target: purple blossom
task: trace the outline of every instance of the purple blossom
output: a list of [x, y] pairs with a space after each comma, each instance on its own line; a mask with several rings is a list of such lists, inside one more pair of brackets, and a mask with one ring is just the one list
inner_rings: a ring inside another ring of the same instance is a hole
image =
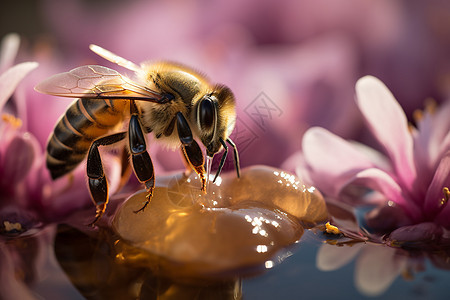
[[379, 205], [376, 209], [366, 214], [365, 225], [373, 230], [380, 230], [383, 234], [390, 233], [385, 239], [392, 245], [408, 244], [427, 241], [446, 242], [445, 233], [450, 227], [450, 207], [446, 206], [449, 199], [450, 169], [450, 102], [445, 103], [438, 109], [428, 109], [417, 120], [417, 128], [409, 126], [404, 112], [391, 93], [383, 83], [374, 77], [365, 76], [356, 83], [356, 103], [366, 121], [368, 127], [382, 148], [382, 153], [364, 145], [347, 141], [322, 128], [311, 128], [305, 134], [302, 141], [303, 153], [298, 171], [306, 177], [328, 197], [343, 200], [357, 207], [364, 205]]
[[[84, 207], [90, 202], [89, 194], [85, 185], [85, 172], [82, 166], [76, 170], [74, 174], [53, 182], [45, 165], [45, 155], [44, 151], [47, 138], [61, 112], [55, 114], [44, 98], [35, 97], [36, 93], [32, 90], [35, 83], [23, 79], [39, 65], [34, 62], [27, 62], [12, 66], [19, 44], [19, 36], [12, 34], [4, 38], [0, 55], [0, 67], [2, 72], [0, 76], [0, 198], [0, 233], [20, 233], [45, 222], [58, 220], [77, 209]], [[112, 157], [108, 166], [112, 174], [110, 179], [114, 191], [118, 178], [118, 165]], [[35, 119], [43, 121], [33, 123]], [[24, 83], [18, 88], [20, 82]], [[43, 101], [38, 105], [39, 99]]]

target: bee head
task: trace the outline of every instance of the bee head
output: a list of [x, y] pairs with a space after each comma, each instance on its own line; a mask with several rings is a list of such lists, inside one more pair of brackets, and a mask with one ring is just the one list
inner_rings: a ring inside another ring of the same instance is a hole
[[236, 116], [235, 111], [235, 101], [234, 96], [229, 88], [225, 86], [219, 85], [214, 87], [214, 91], [203, 96], [199, 101], [196, 109], [197, 125], [200, 139], [207, 149], [207, 155], [213, 157], [215, 153], [219, 152], [222, 146], [220, 139], [226, 140], [233, 130]]

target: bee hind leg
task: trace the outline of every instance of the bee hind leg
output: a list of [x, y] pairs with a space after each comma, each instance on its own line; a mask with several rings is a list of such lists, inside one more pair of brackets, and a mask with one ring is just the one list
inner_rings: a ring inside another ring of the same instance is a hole
[[105, 211], [109, 199], [108, 190], [108, 185], [98, 148], [99, 146], [110, 145], [120, 141], [124, 139], [126, 135], [126, 132], [122, 132], [99, 138], [93, 142], [89, 150], [87, 161], [87, 167], [88, 183], [91, 197], [96, 207], [96, 215], [94, 221], [89, 225], [93, 226], [101, 218]]
[[154, 170], [151, 158], [147, 151], [144, 133], [137, 114], [133, 114], [130, 119], [129, 128], [129, 147], [132, 157], [133, 170], [138, 180], [145, 185], [147, 192], [146, 200], [143, 206], [134, 213], [137, 213], [144, 210], [150, 202], [151, 198], [152, 198], [155, 184], [154, 174]]
[[132, 159], [134, 172], [139, 181], [144, 184], [147, 191], [146, 200], [143, 206], [139, 209], [133, 212], [137, 213], [144, 210], [150, 202], [151, 198], [152, 198], [155, 185], [153, 164], [152, 163], [150, 156], [146, 150], [142, 153], [132, 155]]

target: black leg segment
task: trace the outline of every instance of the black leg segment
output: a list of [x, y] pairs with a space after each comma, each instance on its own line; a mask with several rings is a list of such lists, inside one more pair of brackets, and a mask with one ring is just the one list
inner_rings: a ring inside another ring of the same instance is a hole
[[87, 174], [89, 178], [88, 183], [91, 197], [96, 207], [96, 215], [94, 220], [90, 225], [94, 225], [101, 217], [105, 211], [108, 200], [108, 184], [105, 176], [101, 159], [98, 147], [104, 145], [108, 145], [113, 144], [122, 140], [125, 138], [126, 134], [125, 132], [121, 132], [115, 134], [103, 137], [98, 139], [93, 142], [89, 150], [87, 161]]
[[177, 125], [177, 129], [180, 140], [181, 141], [183, 145], [188, 145], [192, 143], [193, 139], [192, 131], [191, 130], [187, 121], [181, 112], [178, 112], [176, 116], [177, 120], [176, 121]]
[[181, 147], [183, 154], [191, 168], [198, 174], [202, 182], [202, 190], [206, 193], [206, 178], [204, 166], [204, 159], [203, 154], [197, 142], [193, 138], [192, 132], [187, 121], [181, 112], [178, 112], [176, 116], [176, 122], [179, 138], [181, 142]]
[[153, 194], [155, 184], [154, 177], [154, 170], [151, 158], [147, 151], [145, 136], [137, 114], [132, 114], [129, 125], [129, 146], [132, 157], [132, 161], [134, 172], [136, 176], [141, 183], [144, 183], [147, 191], [148, 192], [146, 201], [143, 206], [139, 210], [135, 211], [136, 213], [140, 211], [144, 210], [149, 203]]

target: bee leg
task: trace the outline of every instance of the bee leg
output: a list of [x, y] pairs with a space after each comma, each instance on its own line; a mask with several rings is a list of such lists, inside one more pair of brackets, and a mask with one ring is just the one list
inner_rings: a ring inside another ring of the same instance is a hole
[[202, 186], [201, 190], [206, 193], [206, 172], [204, 168], [204, 159], [203, 154], [197, 142], [194, 140], [191, 144], [187, 145], [182, 145], [181, 148], [184, 156], [186, 160], [190, 165], [193, 170], [198, 174], [202, 182]]
[[145, 135], [143, 131], [137, 114], [132, 114], [129, 125], [129, 147], [132, 157], [132, 161], [134, 172], [139, 181], [144, 184], [148, 193], [144, 205], [138, 210], [134, 212], [136, 213], [142, 211], [146, 208], [150, 201], [152, 197], [155, 184], [154, 175], [154, 170], [151, 158], [146, 149]]
[[181, 112], [178, 112], [176, 116], [177, 120], [177, 129], [180, 140], [182, 144], [181, 147], [184, 156], [186, 160], [190, 166], [199, 176], [201, 180], [202, 184], [202, 191], [206, 192], [206, 178], [204, 166], [204, 159], [203, 154], [198, 144], [194, 139], [189, 125], [184, 117]]
[[103, 215], [108, 201], [108, 184], [105, 176], [101, 159], [98, 147], [102, 145], [111, 145], [124, 139], [126, 135], [126, 132], [121, 132], [115, 134], [99, 138], [93, 142], [89, 150], [87, 161], [87, 167], [88, 183], [91, 197], [96, 207], [96, 215], [94, 221], [89, 225], [93, 226]]

